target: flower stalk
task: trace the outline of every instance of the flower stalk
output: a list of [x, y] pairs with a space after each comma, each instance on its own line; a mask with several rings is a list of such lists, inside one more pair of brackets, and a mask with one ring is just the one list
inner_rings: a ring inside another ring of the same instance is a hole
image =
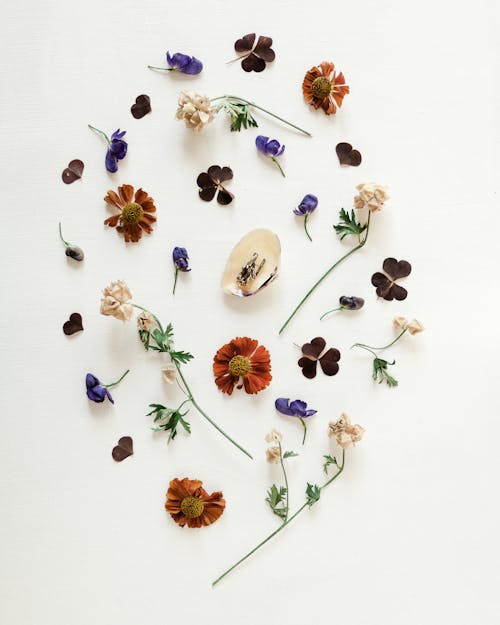
[[109, 384], [103, 384], [103, 386], [107, 388], [111, 388], [119, 384], [126, 376], [130, 371], [131, 370], [127, 369], [120, 378], [116, 381]]

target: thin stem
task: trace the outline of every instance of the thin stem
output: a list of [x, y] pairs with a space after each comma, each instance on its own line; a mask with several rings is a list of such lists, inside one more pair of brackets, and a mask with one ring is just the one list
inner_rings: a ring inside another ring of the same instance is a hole
[[286, 177], [285, 173], [279, 162], [275, 156], [271, 157], [271, 160], [276, 164], [280, 171], [283, 177]]
[[[217, 584], [226, 576], [259, 549], [280, 532], [296, 518], [302, 511], [308, 507], [308, 503], [306, 502], [286, 521], [266, 538], [262, 541], [254, 548], [228, 569], [213, 582], [212, 587]], [[320, 489], [321, 491], [334, 481], [343, 471], [345, 464], [345, 450], [342, 451], [342, 465], [338, 469], [337, 473], [324, 484]]]
[[284, 476], [286, 491], [286, 513], [284, 521], [285, 522], [287, 521], [289, 509], [289, 487], [288, 483], [287, 476], [283, 460], [282, 447], [280, 442], [278, 442], [280, 453], [280, 462], [282, 470]]
[[65, 241], [63, 237], [62, 232], [61, 222], [59, 222], [59, 235], [62, 241], [66, 247], [69, 247], [71, 245], [66, 241]]
[[310, 296], [326, 277], [341, 263], [351, 255], [365, 245], [368, 237], [371, 212], [369, 213], [365, 237], [361, 242], [344, 255], [331, 266], [317, 281], [308, 291], [279, 330], [279, 334], [281, 334], [298, 311]]
[[324, 313], [320, 318], [320, 320], [323, 320], [323, 318], [331, 313], [340, 310], [342, 310], [346, 307], [342, 306], [339, 306], [339, 307], [332, 309]]
[[304, 429], [304, 433], [302, 443], [302, 445], [304, 445], [306, 437], [307, 431], [307, 427], [305, 422], [303, 418], [299, 417], [299, 419]]
[[105, 139], [108, 145], [111, 143], [109, 138], [106, 133], [88, 124], [88, 127], [93, 131], [102, 135]]
[[190, 400], [193, 405], [204, 418], [216, 429], [228, 440], [245, 454], [251, 459], [253, 459], [253, 456], [235, 441], [218, 426], [204, 411], [199, 405], [195, 399], [186, 380], [181, 371], [179, 364], [174, 360], [174, 364], [176, 368], [180, 378], [185, 388]]
[[178, 276], [178, 272], [179, 272], [178, 268], [176, 268], [175, 273], [173, 289], [172, 294], [174, 295], [175, 293]]
[[147, 67], [150, 69], [160, 71], [170, 72], [171, 71], [176, 71], [177, 68], [165, 68], [148, 65]]
[[107, 387], [105, 388], [110, 388], [119, 384], [129, 372], [130, 371], [129, 369], [125, 371], [125, 372], [118, 380], [112, 383], [108, 384], [104, 384], [103, 386]]
[[404, 328], [400, 334], [391, 342], [389, 344], [382, 347], [373, 347], [365, 344], [357, 343], [354, 344], [350, 347], [359, 347], [364, 348], [369, 350], [382, 351], [386, 349], [387, 349], [393, 345], [406, 333], [407, 329], [408, 328]]
[[260, 106], [253, 102], [247, 100], [238, 96], [230, 95], [225, 95], [210, 99], [213, 101], [226, 98], [236, 100], [242, 102], [259, 110], [290, 126], [308, 136], [312, 136], [312, 134], [279, 116]]
[[307, 236], [312, 243], [312, 239], [308, 231], [307, 224], [309, 216], [309, 213], [306, 213], [304, 219], [304, 229]]
[[236, 57], [231, 60], [227, 61], [226, 64], [231, 64], [240, 60], [243, 60], [248, 57], [250, 53], [248, 53], [248, 54]]

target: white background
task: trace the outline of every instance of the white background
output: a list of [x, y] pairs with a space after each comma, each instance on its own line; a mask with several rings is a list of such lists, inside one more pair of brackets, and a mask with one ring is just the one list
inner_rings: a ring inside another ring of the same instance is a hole
[[[498, 208], [494, 175], [498, 175], [498, 101], [497, 24], [493, 0], [457, 1], [446, 0], [306, 3], [301, 1], [73, 2], [31, 0], [2, 6], [1, 160], [2, 194], [1, 436], [0, 441], [1, 622], [11, 625], [154, 625], [173, 622], [230, 624], [335, 622], [345, 625], [491, 625], [498, 622], [498, 468]], [[137, 301], [175, 325], [177, 346], [197, 356], [184, 370], [199, 401], [216, 420], [255, 454], [253, 463], [233, 448], [193, 411], [189, 415], [193, 432], [167, 447], [165, 435], [152, 433], [146, 413], [149, 402], [175, 403], [181, 394], [161, 381], [160, 358], [143, 350], [134, 327], [99, 315], [100, 289], [119, 276], [127, 281]], [[281, 478], [277, 466], [266, 464], [264, 435], [273, 425], [285, 434], [285, 446], [301, 452], [289, 465], [292, 510], [302, 504], [305, 482], [322, 480], [322, 455], [330, 451], [326, 424], [344, 411], [367, 428], [365, 438], [348, 456], [345, 472], [310, 512], [305, 512], [274, 541], [213, 590], [209, 582], [278, 525], [264, 501], [266, 488]], [[372, 180], [389, 185], [392, 199], [375, 219], [367, 246], [332, 275], [281, 338], [276, 331], [312, 281], [347, 249], [331, 230], [340, 207], [351, 208], [355, 184]], [[246, 302], [227, 298], [218, 285], [230, 247], [249, 229], [263, 226], [278, 232], [283, 246], [281, 278], [266, 292]], [[222, 116], [202, 134], [193, 134], [174, 118], [178, 91], [192, 87], [213, 97], [227, 92], [249, 97], [313, 132], [309, 140], [259, 114], [259, 128], [232, 134]], [[221, 396], [212, 380], [211, 359], [220, 346], [239, 334], [256, 338], [271, 351], [274, 380], [259, 396]], [[222, 489], [228, 505], [219, 523], [199, 531], [178, 528], [162, 508], [170, 478], [201, 478], [209, 491]], [[101, 198], [122, 182], [144, 187], [155, 199], [159, 212], [154, 234], [131, 246], [101, 223], [109, 214]], [[306, 70], [324, 60], [333, 60], [352, 87], [338, 116], [328, 118], [304, 104], [300, 87]], [[391, 352], [398, 389], [372, 384], [370, 354], [348, 349], [355, 340], [381, 345], [393, 338], [392, 317], [400, 314], [422, 320], [427, 332], [403, 339]], [[305, 380], [296, 364], [298, 344], [319, 335], [343, 352], [339, 375]], [[246, 74], [231, 60], [234, 40], [252, 30], [273, 37], [277, 60], [261, 74]], [[377, 301], [369, 278], [389, 255], [413, 263], [405, 302]], [[199, 201], [195, 177], [213, 163], [233, 167], [235, 201], [228, 207]], [[86, 128], [88, 122], [108, 132], [126, 128], [130, 151], [114, 176], [104, 170], [105, 143]], [[192, 78], [151, 72], [146, 65], [163, 65], [166, 49], [197, 55], [206, 64], [202, 75]], [[275, 397], [303, 398], [320, 412], [311, 419], [306, 447], [300, 448], [301, 425], [274, 412]], [[85, 396], [84, 377], [89, 370], [109, 382], [128, 368], [132, 372], [114, 392], [115, 404], [92, 405]], [[286, 179], [256, 152], [253, 141], [259, 132], [284, 141]], [[291, 211], [306, 192], [319, 195], [319, 208], [310, 220], [311, 244]], [[170, 254], [174, 244], [188, 247], [193, 271], [180, 276], [174, 300]], [[364, 310], [317, 320], [343, 294], [364, 296]], [[349, 141], [364, 154], [360, 168], [340, 168], [333, 148], [338, 141]], [[57, 221], [62, 220], [66, 238], [83, 246], [87, 257], [81, 265], [67, 260], [57, 234]], [[135, 455], [118, 465], [110, 451], [122, 434], [134, 436]], [[75, 157], [85, 161], [84, 179], [66, 187], [59, 176]], [[128, 109], [141, 92], [151, 95], [153, 114], [136, 121]], [[85, 331], [67, 339], [60, 326], [74, 310], [83, 314]]]

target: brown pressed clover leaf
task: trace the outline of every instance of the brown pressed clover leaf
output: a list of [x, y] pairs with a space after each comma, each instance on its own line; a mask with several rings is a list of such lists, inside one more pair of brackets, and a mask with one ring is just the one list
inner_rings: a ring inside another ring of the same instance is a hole
[[233, 172], [228, 166], [222, 167], [215, 165], [208, 168], [207, 172], [200, 173], [197, 179], [197, 183], [199, 187], [199, 195], [202, 200], [207, 201], [212, 201], [217, 191], [217, 202], [222, 205], [229, 205], [235, 196], [225, 188], [222, 183], [233, 179]]
[[339, 372], [339, 366], [338, 362], [341, 356], [340, 352], [335, 348], [331, 348], [324, 352], [326, 342], [324, 338], [320, 337], [316, 337], [309, 343], [304, 344], [301, 349], [303, 355], [298, 361], [299, 368], [301, 367], [303, 375], [307, 378], [311, 379], [315, 377], [317, 372], [317, 363], [318, 361], [323, 372], [326, 376], [332, 376]]
[[376, 287], [376, 292], [378, 296], [388, 301], [395, 299], [399, 301], [405, 300], [408, 294], [407, 290], [398, 284], [397, 285], [395, 280], [409, 276], [412, 270], [410, 262], [403, 260], [397, 261], [395, 258], [385, 258], [383, 265], [383, 269], [384, 273], [377, 272], [372, 275], [371, 281], [372, 285]]
[[244, 36], [236, 41], [234, 45], [235, 50], [239, 55], [244, 57], [241, 63], [242, 69], [247, 72], [255, 71], [256, 72], [261, 72], [266, 68], [266, 64], [275, 60], [275, 53], [271, 47], [273, 43], [272, 38], [260, 35], [255, 46], [256, 33], [252, 33]]

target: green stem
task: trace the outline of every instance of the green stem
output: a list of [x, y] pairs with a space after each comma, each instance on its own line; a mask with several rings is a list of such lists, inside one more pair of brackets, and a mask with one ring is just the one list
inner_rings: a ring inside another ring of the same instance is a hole
[[192, 404], [205, 419], [216, 429], [228, 440], [245, 454], [251, 459], [253, 459], [252, 455], [235, 441], [218, 426], [204, 411], [199, 405], [195, 399], [186, 380], [181, 371], [179, 364], [174, 360], [174, 364], [176, 368], [180, 378], [185, 387], [187, 393]]
[[62, 241], [66, 247], [69, 247], [71, 245], [66, 241], [65, 241], [63, 237], [62, 232], [61, 222], [59, 222], [59, 235]]
[[150, 69], [155, 70], [168, 72], [172, 71], [176, 71], [176, 68], [165, 68], [148, 65], [147, 67]]
[[178, 276], [178, 272], [179, 272], [178, 268], [176, 268], [175, 273], [173, 289], [172, 293], [175, 294], [176, 287]]
[[305, 422], [303, 418], [299, 417], [299, 419], [304, 429], [304, 433], [302, 443], [302, 445], [304, 445], [306, 437], [307, 431], [307, 427]]
[[363, 240], [338, 260], [323, 274], [305, 295], [279, 330], [279, 334], [281, 334], [298, 311], [314, 291], [329, 274], [341, 263], [351, 255], [365, 245], [368, 237], [371, 213], [370, 211], [368, 218], [366, 234]]
[[105, 388], [110, 388], [119, 384], [129, 372], [130, 371], [129, 369], [125, 371], [125, 372], [118, 380], [112, 383], [108, 384], [104, 384], [103, 386], [107, 387]]
[[285, 173], [279, 162], [276, 157], [271, 157], [271, 160], [276, 164], [280, 171], [283, 177], [286, 177]]
[[106, 133], [88, 124], [88, 127], [93, 131], [102, 135], [105, 139], [108, 145], [111, 143], [109, 138]]
[[[308, 507], [308, 503], [306, 502], [286, 521], [253, 549], [244, 556], [215, 580], [212, 584], [213, 587], [220, 582], [227, 575], [236, 568], [280, 532], [296, 518], [302, 511]], [[343, 471], [345, 464], [345, 449], [342, 452], [342, 465], [338, 469], [337, 473], [324, 484], [320, 489], [321, 491], [334, 481]]]
[[381, 351], [387, 349], [393, 345], [406, 333], [407, 329], [408, 328], [404, 328], [400, 334], [391, 342], [389, 344], [382, 347], [373, 347], [365, 344], [357, 343], [354, 344], [350, 347], [358, 347], [370, 350]]
[[279, 116], [260, 106], [255, 103], [240, 97], [232, 95], [224, 95], [212, 99], [212, 101], [223, 99], [231, 99], [236, 100], [242, 102], [259, 110], [290, 126], [308, 136], [312, 136], [312, 134], [305, 130], [299, 127]]
[[323, 320], [323, 318], [331, 313], [340, 310], [342, 310], [346, 307], [342, 306], [339, 306], [339, 307], [332, 309], [324, 313], [320, 318], [320, 320]]
[[280, 453], [280, 462], [284, 477], [286, 490], [286, 513], [284, 521], [285, 522], [287, 521], [289, 509], [289, 487], [288, 483], [287, 476], [283, 460], [282, 447], [280, 442], [278, 442]]
[[312, 239], [309, 233], [307, 228], [307, 224], [309, 216], [309, 213], [306, 213], [304, 219], [304, 229], [307, 236], [312, 243]]

